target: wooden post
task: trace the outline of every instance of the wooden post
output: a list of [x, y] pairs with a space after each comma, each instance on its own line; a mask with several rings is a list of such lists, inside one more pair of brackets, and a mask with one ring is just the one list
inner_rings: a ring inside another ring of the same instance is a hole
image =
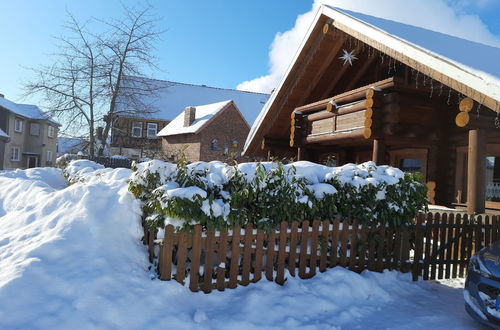
[[385, 154], [386, 152], [386, 145], [385, 140], [378, 139], [374, 139], [373, 142], [373, 149], [372, 160], [378, 165], [386, 164]]
[[306, 152], [305, 148], [301, 147], [298, 147], [297, 150], [297, 161], [302, 161], [306, 159]]
[[486, 167], [485, 163], [486, 159], [486, 131], [479, 129], [469, 130], [468, 151], [468, 162], [467, 195], [467, 211], [469, 214], [476, 213], [483, 213], [485, 210], [485, 195]]

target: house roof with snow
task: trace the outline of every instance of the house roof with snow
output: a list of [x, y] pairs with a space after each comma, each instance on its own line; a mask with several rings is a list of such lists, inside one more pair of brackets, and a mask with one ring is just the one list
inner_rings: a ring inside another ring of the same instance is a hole
[[[344, 67], [334, 67], [330, 65], [342, 55], [342, 43], [334, 44], [331, 38], [349, 38], [353, 45], [348, 50], [360, 50], [363, 45], [374, 49], [388, 60], [397, 61], [421, 73], [488, 108], [495, 111], [500, 111], [500, 67], [497, 62], [500, 57], [500, 48], [490, 46], [417, 27], [363, 14], [322, 5], [318, 11], [290, 66], [266, 105], [262, 110], [252, 127], [245, 145], [245, 154], [255, 153], [263, 138], [267, 134], [273, 122], [282, 121], [289, 116], [291, 110], [312, 101], [313, 96], [318, 100], [333, 95], [313, 93], [315, 88], [319, 83], [325, 84], [325, 79], [329, 79], [332, 85], [338, 84], [329, 91], [339, 92], [339, 81], [345, 83], [345, 91], [357, 87], [342, 78], [351, 77], [355, 81], [368, 67], [369, 63], [365, 66], [358, 66], [356, 72]], [[334, 37], [325, 37], [324, 25], [329, 25]], [[289, 97], [300, 88], [306, 91], [303, 96]], [[321, 72], [330, 72], [330, 77], [321, 76]], [[308, 87], [300, 86], [307, 83]]]
[[62, 137], [58, 137], [57, 144], [57, 153], [58, 155], [62, 155], [67, 153], [74, 154], [79, 153], [77, 152], [82, 151], [87, 147], [88, 143], [89, 142], [82, 138]]
[[19, 116], [30, 119], [41, 120], [47, 120], [52, 122], [55, 124], [60, 125], [56, 121], [51, 118], [48, 114], [41, 110], [38, 106], [34, 105], [26, 104], [19, 104], [11, 101], [3, 97], [0, 97], [0, 107], [1, 107]]
[[11, 139], [10, 138], [0, 127], [0, 141], [3, 142], [7, 142]]
[[168, 136], [182, 134], [188, 134], [190, 133], [197, 134], [210, 124], [213, 120], [222, 114], [226, 110], [232, 107], [239, 112], [243, 119], [245, 119], [236, 104], [231, 100], [219, 102], [210, 104], [195, 106], [195, 118], [191, 125], [187, 126], [184, 126], [184, 120], [185, 112], [181, 112], [178, 116], [162, 129], [157, 135], [160, 136]]
[[[204, 85], [198, 85], [151, 79], [147, 81], [159, 90], [152, 96], [145, 96], [144, 104], [151, 105], [158, 112], [147, 114], [125, 115], [132, 117], [137, 117], [164, 120], [171, 120], [178, 114], [179, 110], [194, 104], [207, 104], [225, 101], [226, 100], [233, 100], [238, 106], [246, 121], [251, 124], [256, 118], [269, 97], [268, 94], [249, 92], [237, 90], [212, 87]], [[126, 110], [130, 107], [126, 99], [123, 98], [117, 102], [118, 110]]]

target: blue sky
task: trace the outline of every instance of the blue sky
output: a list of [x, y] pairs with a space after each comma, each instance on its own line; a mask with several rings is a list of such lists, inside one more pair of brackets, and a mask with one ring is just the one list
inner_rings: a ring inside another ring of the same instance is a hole
[[[273, 68], [273, 60], [286, 62], [294, 50], [294, 42], [289, 37], [301, 32], [297, 16], [311, 11], [313, 2], [276, 0], [236, 1], [232, 0], [194, 1], [179, 0], [161, 1], [151, 1], [161, 19], [158, 28], [167, 30], [158, 44], [159, 72], [150, 72], [155, 78], [229, 88], [234, 88], [242, 82], [268, 75], [275, 75], [274, 83], [284, 70]], [[33, 67], [48, 62], [57, 42], [53, 37], [61, 34], [67, 10], [83, 21], [91, 17], [103, 18], [120, 15], [120, 2], [116, 0], [53, 0], [49, 1], [27, 0], [1, 1], [2, 15], [0, 22], [0, 92], [10, 99], [18, 100], [22, 92], [22, 81], [30, 78], [30, 72], [22, 67]], [[399, 9], [407, 4], [413, 3], [432, 11], [437, 2], [444, 9], [447, 19], [425, 16], [422, 25], [443, 21], [442, 30], [451, 32], [460, 25], [452, 20], [465, 16], [471, 19], [471, 29], [500, 38], [500, 0], [407, 0], [402, 3], [395, 0], [383, 0], [375, 2], [371, 0], [323, 0], [335, 5], [353, 10], [366, 7], [366, 14], [379, 15], [375, 7], [386, 6], [387, 18], [410, 23], [419, 14], [414, 12], [406, 13]], [[251, 89], [259, 90], [264, 88], [255, 84]], [[137, 2], [124, 0], [127, 5]], [[466, 33], [457, 30], [457, 34]]]

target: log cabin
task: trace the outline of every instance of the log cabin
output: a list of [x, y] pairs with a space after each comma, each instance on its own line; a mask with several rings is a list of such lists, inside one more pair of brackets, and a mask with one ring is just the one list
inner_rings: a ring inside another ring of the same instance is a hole
[[434, 204], [456, 207], [466, 207], [469, 213], [482, 213], [487, 208], [500, 209], [500, 65], [500, 49], [436, 32], [375, 17], [321, 5], [289, 68], [252, 127], [244, 147], [244, 155], [263, 157], [289, 157], [323, 163], [327, 160], [338, 165], [372, 160], [379, 164], [389, 164], [411, 172], [420, 171], [429, 189], [428, 199]]

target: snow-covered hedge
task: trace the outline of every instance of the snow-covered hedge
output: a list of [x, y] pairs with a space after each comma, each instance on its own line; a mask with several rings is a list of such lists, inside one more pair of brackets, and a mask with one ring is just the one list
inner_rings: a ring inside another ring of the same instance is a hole
[[339, 167], [329, 167], [304, 161], [286, 165], [277, 162], [247, 163], [231, 166], [221, 162], [198, 162], [187, 165], [183, 164], [178, 165], [155, 160], [148, 162], [136, 164], [129, 185], [129, 190], [143, 202], [143, 212], [150, 227], [163, 228], [165, 224], [172, 224], [178, 228], [186, 228], [199, 223], [208, 228], [223, 229], [252, 223], [255, 227], [270, 230], [278, 228], [281, 221], [328, 219], [339, 217], [350, 220], [356, 218], [366, 223], [386, 223], [393, 227], [405, 226], [421, 210], [427, 207], [426, 188], [418, 174], [409, 174], [388, 166], [377, 166], [371, 161], [359, 165], [349, 164]]

